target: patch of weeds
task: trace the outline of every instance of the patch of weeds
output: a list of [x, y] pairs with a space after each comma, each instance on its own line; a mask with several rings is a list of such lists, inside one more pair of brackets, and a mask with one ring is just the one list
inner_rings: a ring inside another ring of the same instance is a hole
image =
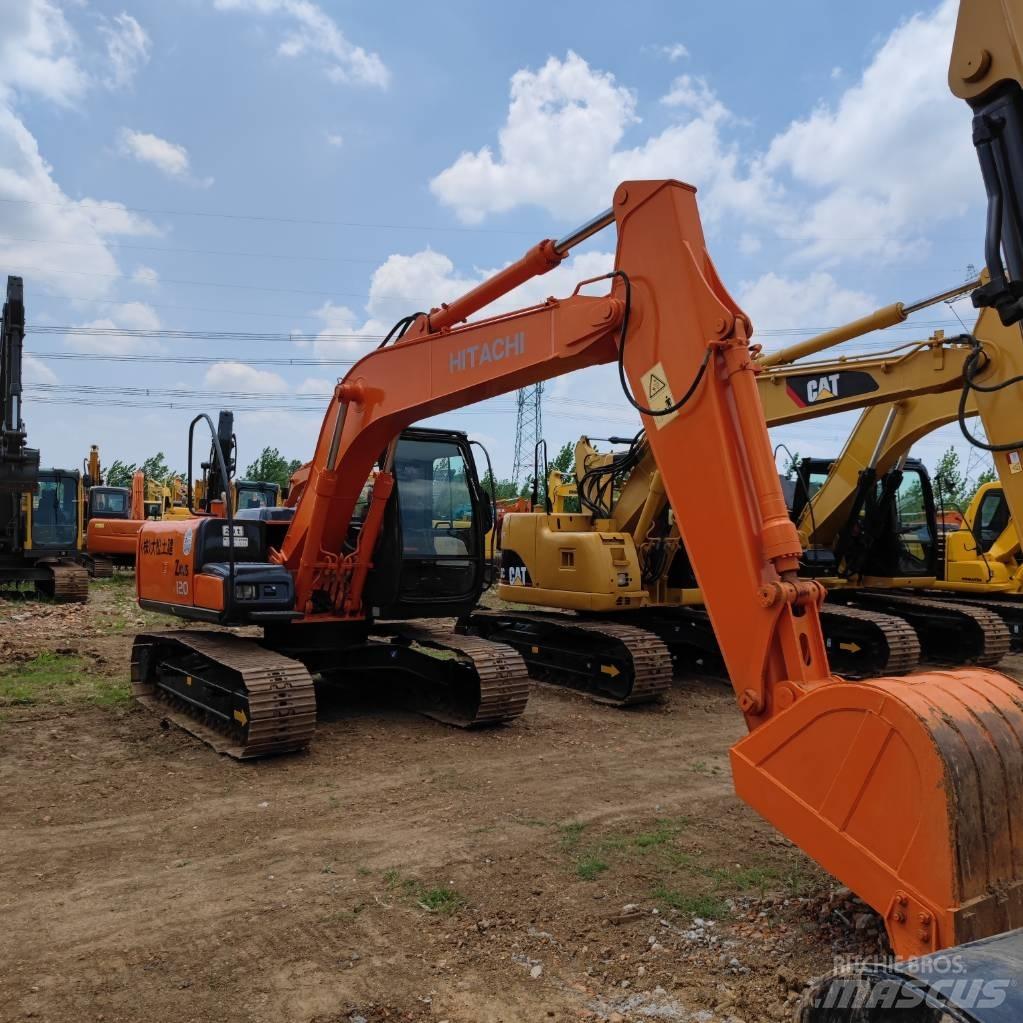
[[684, 819], [677, 821], [666, 819], [657, 819], [653, 830], [636, 835], [633, 840], [637, 847], [644, 850], [666, 845], [675, 837], [686, 823]]
[[26, 661], [10, 664], [0, 671], [0, 705], [32, 705], [43, 701], [62, 702], [66, 699], [68, 690], [80, 681], [81, 660], [78, 656], [45, 651]]
[[446, 886], [427, 887], [417, 878], [402, 878], [398, 870], [391, 869], [384, 872], [383, 878], [391, 892], [400, 892], [401, 896], [429, 912], [449, 915], [465, 904], [466, 900], [459, 892]]
[[365, 877], [370, 876], [374, 873], [371, 869], [364, 866], [358, 866], [356, 872], [358, 876]]
[[588, 881], [594, 880], [602, 873], [609, 869], [609, 864], [594, 855], [590, 855], [582, 858], [577, 862], [576, 869], [577, 876], [583, 880]]
[[739, 867], [721, 868], [712, 872], [717, 887], [731, 890], [746, 891], [757, 889], [762, 897], [770, 884], [778, 880], [778, 874], [775, 869], [768, 867], [754, 867]]
[[112, 679], [99, 679], [93, 688], [92, 702], [100, 707], [113, 708], [125, 707], [131, 703], [131, 693], [128, 686]]
[[544, 828], [548, 827], [550, 822], [537, 818], [519, 818], [515, 822], [523, 826], [537, 828]]
[[585, 822], [570, 822], [560, 826], [561, 836], [561, 848], [567, 851], [575, 848], [579, 845], [583, 832], [587, 826]]
[[714, 894], [682, 892], [659, 885], [653, 892], [653, 898], [667, 907], [688, 915], [709, 919], [725, 919], [729, 914], [728, 907], [724, 900]]
[[466, 900], [459, 892], [445, 886], [440, 886], [427, 889], [419, 888], [418, 893], [417, 904], [428, 911], [443, 914], [449, 914], [454, 912], [464, 904]]

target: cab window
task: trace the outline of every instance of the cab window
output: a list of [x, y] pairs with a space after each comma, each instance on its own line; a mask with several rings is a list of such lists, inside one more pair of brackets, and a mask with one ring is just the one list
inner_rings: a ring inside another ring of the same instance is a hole
[[37, 547], [64, 547], [73, 546], [77, 539], [77, 482], [71, 477], [62, 479], [41, 479], [32, 500], [33, 510], [32, 529], [33, 545]]
[[976, 531], [978, 544], [982, 553], [987, 553], [1007, 527], [1009, 522], [1009, 510], [1003, 491], [999, 489], [992, 489], [985, 494], [981, 501], [977, 516]]

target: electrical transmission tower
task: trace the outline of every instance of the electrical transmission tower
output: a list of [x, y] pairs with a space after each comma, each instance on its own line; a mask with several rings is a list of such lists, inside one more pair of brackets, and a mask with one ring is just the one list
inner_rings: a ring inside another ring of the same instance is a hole
[[542, 418], [542, 404], [543, 382], [517, 391], [517, 410], [513, 478], [516, 484], [533, 475], [535, 447], [543, 437]]

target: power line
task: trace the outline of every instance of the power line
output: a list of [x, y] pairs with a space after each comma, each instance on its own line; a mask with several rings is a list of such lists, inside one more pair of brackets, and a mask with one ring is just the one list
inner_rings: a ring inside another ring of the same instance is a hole
[[[313, 226], [343, 227], [362, 229], [479, 234], [532, 235], [534, 232], [512, 229], [459, 227], [455, 226], [420, 225], [335, 220], [318, 218], [303, 218], [272, 216], [264, 214], [232, 213], [212, 211], [181, 210], [134, 207], [117, 204], [117, 210], [155, 216], [182, 216], [209, 219], [218, 219]], [[32, 206], [56, 207], [88, 213], [91, 201], [63, 202], [2, 197], [0, 202]], [[103, 208], [99, 202], [93, 207], [97, 210]]]
[[107, 327], [35, 325], [25, 328], [28, 334], [50, 334], [75, 336], [173, 340], [223, 340], [247, 342], [312, 342], [317, 340], [374, 343], [381, 341], [384, 335], [363, 333], [323, 333], [311, 334], [197, 330], [193, 331], [160, 328], [142, 329]]
[[[299, 294], [321, 297], [344, 297], [362, 299], [366, 297], [365, 292], [352, 293], [276, 287], [271, 285], [251, 285], [247, 284], [168, 278], [161, 277], [159, 282], [191, 286], [210, 287], [251, 291]], [[77, 276], [94, 277], [117, 280], [135, 280], [131, 275], [70, 270], [65, 268], [51, 269], [22, 265], [21, 270], [26, 270], [48, 276]]]
[[[386, 260], [386, 256], [371, 258], [332, 256], [321, 256], [280, 252], [257, 252], [238, 250], [227, 250], [162, 246], [145, 246], [104, 239], [104, 244], [110, 248], [121, 250], [184, 254], [277, 259], [293, 262], [351, 263], [358, 264], [378, 265]], [[95, 242], [81, 242], [8, 236], [0, 239], [0, 244], [26, 243], [46, 247], [64, 247], [95, 248]]]
[[[186, 364], [208, 365], [224, 362], [238, 362], [237, 357], [232, 355], [210, 356], [184, 356], [157, 354], [144, 355], [49, 352], [26, 350], [26, 354], [31, 355], [35, 358], [50, 361], [71, 361]], [[353, 366], [356, 360], [319, 359], [294, 357], [279, 357], [281, 358], [246, 359], [244, 364], [250, 366]]]

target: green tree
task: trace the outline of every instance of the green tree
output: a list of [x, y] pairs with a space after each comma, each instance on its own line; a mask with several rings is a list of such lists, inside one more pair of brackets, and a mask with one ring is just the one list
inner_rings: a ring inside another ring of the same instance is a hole
[[289, 460], [282, 456], [277, 448], [265, 447], [257, 459], [246, 468], [244, 478], [253, 481], [277, 483], [284, 491], [287, 487], [291, 476], [303, 463], [297, 459]]
[[934, 475], [934, 485], [939, 504], [943, 503], [947, 507], [962, 508], [968, 499], [971, 489], [961, 469], [959, 455], [951, 445], [939, 459]]
[[975, 483], [974, 492], [982, 486], [988, 483], [996, 482], [998, 477], [993, 467], [986, 467], [977, 477]]
[[107, 486], [129, 488], [132, 484], [132, 478], [139, 467], [134, 463], [127, 463], [118, 459], [109, 466], [105, 475]]
[[572, 474], [574, 470], [575, 457], [574, 450], [574, 445], [570, 442], [566, 442], [561, 448], [556, 456], [550, 463], [550, 467], [559, 471], [565, 474]]
[[169, 479], [176, 475], [167, 464], [164, 453], [161, 451], [146, 459], [140, 467], [147, 480], [152, 480], [162, 484], [168, 483]]
[[484, 474], [481, 481], [484, 490], [488, 495], [493, 491], [495, 499], [499, 500], [513, 498], [518, 496], [518, 488], [514, 481], [506, 479], [496, 481], [488, 469]]

